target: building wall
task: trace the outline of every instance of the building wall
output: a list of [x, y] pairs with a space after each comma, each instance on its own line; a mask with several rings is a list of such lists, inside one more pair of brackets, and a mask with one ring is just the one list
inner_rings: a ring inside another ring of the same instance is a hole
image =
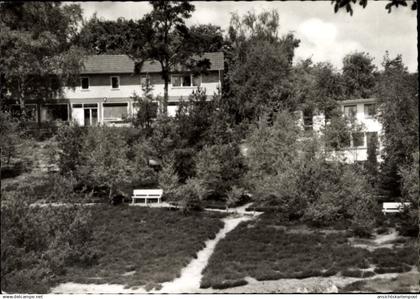
[[[381, 152], [383, 148], [381, 137], [382, 137], [382, 125], [377, 117], [365, 117], [364, 106], [366, 104], [376, 104], [376, 99], [358, 99], [356, 100], [349, 100], [339, 103], [344, 116], [344, 106], [356, 106], [355, 122], [363, 126], [361, 132], [364, 133], [363, 141], [363, 145], [356, 147], [352, 146], [345, 150], [337, 153], [331, 153], [331, 157], [341, 157], [345, 162], [350, 163], [357, 161], [367, 161], [367, 132], [376, 132], [378, 135], [379, 146], [377, 159], [381, 162]], [[321, 135], [322, 129], [325, 125], [325, 116], [321, 112], [312, 116], [312, 129]], [[304, 129], [303, 114], [301, 111], [295, 112], [298, 118], [297, 125], [303, 129]]]
[[[146, 75], [122, 74], [115, 75], [109, 74], [95, 74], [91, 75], [82, 75], [81, 77], [89, 77], [89, 89], [83, 90], [80, 85], [74, 88], [65, 88], [64, 92], [64, 96], [69, 99], [100, 98], [129, 98], [135, 93], [140, 96], [144, 93], [141, 88], [141, 77]], [[212, 71], [205, 75], [202, 75], [202, 80], [201, 87], [206, 89], [207, 96], [211, 96], [215, 93], [217, 93], [220, 86], [219, 75], [218, 71]], [[160, 74], [153, 73], [148, 75], [153, 86], [152, 94], [155, 96], [164, 96], [164, 82]], [[190, 94], [198, 88], [196, 87], [175, 87], [169, 82], [168, 91], [170, 97], [181, 97], [188, 98]], [[111, 86], [111, 76], [118, 76], [120, 79], [120, 87], [114, 90]]]

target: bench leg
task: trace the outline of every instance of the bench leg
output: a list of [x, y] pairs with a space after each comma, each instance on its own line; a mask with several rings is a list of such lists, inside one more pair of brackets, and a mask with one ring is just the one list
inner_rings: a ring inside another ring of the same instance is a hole
[[145, 204], [147, 205], [148, 204], [147, 199], [146, 197], [145, 199]]

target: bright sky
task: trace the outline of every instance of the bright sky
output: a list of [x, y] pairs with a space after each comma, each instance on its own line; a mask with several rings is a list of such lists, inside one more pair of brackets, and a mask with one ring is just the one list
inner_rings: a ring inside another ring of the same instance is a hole
[[[369, 0], [365, 9], [358, 5], [354, 7], [353, 17], [343, 11], [335, 14], [330, 1], [282, 1], [266, 2], [262, 1], [248, 2], [235, 2], [231, 1], [219, 2], [193, 2], [196, 10], [186, 24], [212, 24], [221, 26], [225, 31], [228, 27], [231, 13], [236, 11], [240, 15], [252, 10], [258, 13], [265, 10], [277, 9], [280, 16], [280, 35], [291, 31], [302, 41], [296, 52], [296, 60], [311, 57], [314, 62], [329, 61], [339, 69], [342, 65], [342, 60], [345, 55], [356, 50], [368, 52], [374, 58], [374, 62], [379, 68], [386, 50], [388, 50], [392, 58], [401, 53], [405, 64], [412, 73], [417, 70], [417, 23], [416, 12], [406, 8], [394, 8], [390, 15], [385, 8], [386, 2], [382, 1], [376, 2]], [[114, 20], [120, 17], [128, 19], [137, 19], [151, 11], [151, 5], [147, 2], [80, 2], [85, 18], [89, 18], [96, 12], [98, 16], [105, 19]]]

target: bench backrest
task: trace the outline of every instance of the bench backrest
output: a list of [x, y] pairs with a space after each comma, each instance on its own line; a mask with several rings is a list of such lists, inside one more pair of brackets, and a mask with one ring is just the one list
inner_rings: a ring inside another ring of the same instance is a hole
[[161, 189], [134, 189], [133, 191], [133, 195], [136, 196], [140, 196], [157, 197], [161, 197], [163, 193], [163, 190]]
[[404, 203], [398, 202], [384, 202], [383, 205], [383, 209], [388, 210], [390, 210], [397, 209], [395, 210], [402, 209], [404, 204], [404, 206], [410, 206], [411, 203], [408, 202], [403, 204]]

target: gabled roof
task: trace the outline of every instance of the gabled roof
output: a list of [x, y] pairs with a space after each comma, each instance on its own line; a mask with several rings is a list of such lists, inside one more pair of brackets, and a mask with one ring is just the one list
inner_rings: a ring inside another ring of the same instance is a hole
[[[129, 73], [134, 73], [134, 61], [126, 55], [90, 55], [85, 58], [84, 65], [84, 69], [80, 72], [83, 74], [106, 74]], [[224, 70], [224, 56], [222, 52], [215, 52], [213, 53], [206, 53], [200, 58], [207, 58], [210, 62], [210, 66], [209, 70]], [[157, 73], [161, 72], [161, 67], [159, 62], [155, 61], [144, 61], [141, 71], [143, 73]]]

